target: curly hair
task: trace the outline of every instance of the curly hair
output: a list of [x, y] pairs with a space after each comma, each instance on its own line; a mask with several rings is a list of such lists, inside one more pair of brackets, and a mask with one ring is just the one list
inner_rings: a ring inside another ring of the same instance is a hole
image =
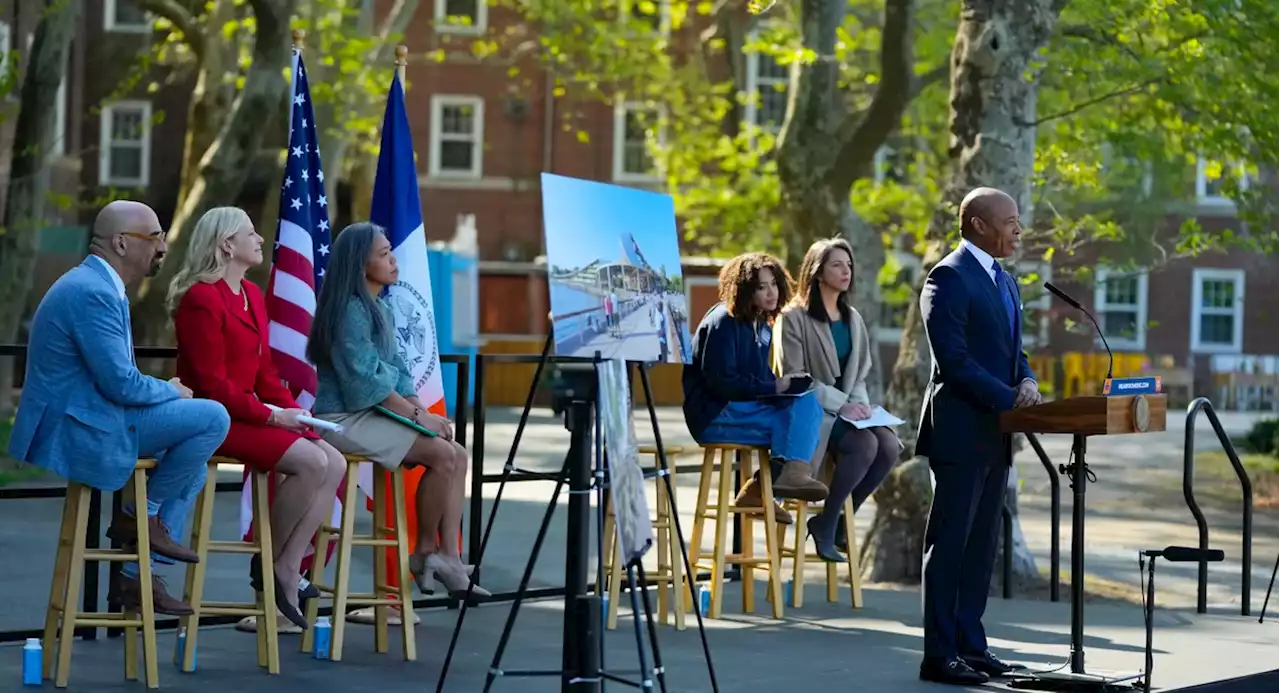
[[[731, 316], [741, 321], [752, 321], [760, 317], [771, 323], [788, 301], [790, 295], [791, 277], [780, 260], [764, 252], [751, 252], [734, 257], [719, 272], [719, 299], [726, 307]], [[778, 288], [778, 301], [775, 309], [765, 314], [757, 308], [754, 302], [754, 294], [758, 287], [760, 270], [767, 270], [772, 273]]]

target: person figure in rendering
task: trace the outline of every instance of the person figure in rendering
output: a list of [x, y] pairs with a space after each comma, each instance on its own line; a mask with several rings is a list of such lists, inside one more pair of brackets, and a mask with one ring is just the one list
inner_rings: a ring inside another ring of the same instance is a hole
[[853, 282], [853, 250], [847, 241], [839, 238], [814, 242], [804, 256], [790, 304], [782, 310], [775, 327], [774, 373], [808, 372], [814, 379], [814, 390], [824, 411], [818, 442], [811, 464], [814, 471], [820, 470], [825, 457], [830, 453], [834, 465], [823, 509], [808, 520], [806, 529], [813, 538], [818, 555], [827, 562], [843, 562], [847, 560], [837, 549], [836, 539], [845, 500], [852, 496], [855, 508], [868, 498], [886, 477], [902, 449], [895, 433], [887, 427], [857, 429], [851, 422], [869, 418], [872, 410], [866, 384], [874, 353], [867, 328], [859, 312], [849, 303], [848, 294]]
[[[303, 560], [318, 527], [331, 516], [338, 487], [346, 474], [346, 462], [341, 454], [297, 418], [305, 414], [283, 384], [271, 360], [266, 304], [259, 287], [244, 278], [248, 269], [263, 262], [262, 241], [247, 213], [237, 207], [221, 207], [208, 210], [195, 225], [185, 262], [170, 284], [167, 303], [174, 322], [178, 345], [177, 372], [199, 396], [222, 402], [232, 419], [230, 431], [216, 454], [236, 459], [259, 473], [275, 471], [282, 475], [270, 504], [274, 569], [276, 608], [299, 630], [308, 626], [299, 606], [301, 600], [320, 596], [314, 584], [300, 589]], [[254, 590], [262, 590], [262, 559], [255, 555], [250, 559], [250, 580]]]
[[[752, 252], [732, 258], [719, 273], [719, 301], [702, 319], [694, 335], [692, 362], [683, 369], [684, 416], [691, 435], [701, 444], [724, 443], [770, 446], [772, 488], [776, 497], [818, 502], [827, 496], [827, 487], [811, 475], [810, 462], [817, 447], [823, 416], [818, 396], [811, 390], [798, 396], [784, 396], [799, 373], [776, 377], [771, 367], [773, 323], [788, 297], [789, 278], [780, 261], [766, 253]], [[758, 473], [742, 489], [734, 504], [747, 508], [764, 508]], [[791, 516], [775, 503], [775, 519], [789, 525]]]
[[[451, 421], [430, 412], [418, 397], [410, 371], [396, 344], [394, 316], [388, 303], [380, 297], [399, 278], [396, 260], [384, 231], [373, 223], [359, 222], [344, 228], [333, 243], [326, 276], [319, 295], [306, 355], [317, 366], [318, 390], [314, 410], [317, 417], [342, 425], [343, 432], [323, 432], [323, 438], [344, 453], [364, 456], [389, 471], [404, 465], [426, 467], [415, 500], [419, 521], [415, 551], [409, 556], [409, 568], [417, 586], [426, 594], [434, 593], [438, 581], [454, 598], [461, 598], [468, 589], [475, 567], [461, 563], [459, 541], [470, 453], [455, 440]], [[472, 597], [483, 598], [491, 594], [477, 583], [472, 589]]]
[[[42, 299], [32, 320], [24, 385], [10, 440], [9, 455], [102, 491], [119, 491], [129, 480], [139, 458], [157, 456], [157, 466], [148, 480], [146, 508], [125, 507], [113, 520], [106, 535], [127, 547], [136, 545], [139, 510], [145, 513], [153, 554], [152, 558], [194, 563], [199, 557], [175, 539], [205, 481], [208, 460], [224, 439], [230, 423], [225, 407], [216, 401], [192, 398], [192, 392], [177, 378], [166, 381], [142, 374], [135, 365], [126, 285], [156, 273], [167, 249], [166, 236], [154, 211], [142, 203], [121, 200], [109, 203], [100, 211], [92, 227], [89, 258], [57, 279]], [[108, 603], [126, 609], [140, 609], [142, 589], [152, 589], [155, 612], [180, 616], [192, 613], [191, 606], [168, 594], [162, 579], [153, 573], [152, 585], [140, 585], [138, 564], [129, 562], [108, 592]]]
[[1019, 287], [998, 262], [1017, 251], [1021, 232], [1018, 204], [1007, 193], [986, 187], [970, 191], [959, 207], [962, 243], [930, 271], [920, 295], [920, 306], [931, 355], [932, 375], [923, 400], [916, 453], [928, 458], [936, 485], [924, 541], [923, 592], [924, 654], [919, 678], [946, 684], [975, 685], [1022, 668], [1003, 661], [989, 650], [982, 622], [990, 584], [1007, 481], [1012, 461], [1012, 437], [998, 429], [999, 413], [1040, 403], [1038, 384], [1021, 347], [1021, 301]]

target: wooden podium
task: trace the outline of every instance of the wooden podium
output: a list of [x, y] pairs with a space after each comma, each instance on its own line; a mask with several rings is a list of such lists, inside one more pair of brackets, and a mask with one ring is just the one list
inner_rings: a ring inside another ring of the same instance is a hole
[[1070, 672], [1044, 672], [1031, 675], [1031, 679], [1018, 681], [1016, 688], [1048, 690], [1096, 690], [1139, 678], [1143, 674], [1123, 675], [1088, 674], [1085, 670], [1083, 645], [1084, 615], [1084, 584], [1085, 498], [1087, 482], [1095, 480], [1086, 460], [1086, 438], [1095, 436], [1158, 432], [1166, 430], [1166, 394], [1151, 394], [1077, 397], [1004, 412], [1000, 416], [1001, 430], [1008, 433], [1069, 434], [1073, 436], [1071, 457], [1066, 465], [1059, 465], [1059, 472], [1067, 476], [1073, 493], [1071, 562], [1071, 625]]

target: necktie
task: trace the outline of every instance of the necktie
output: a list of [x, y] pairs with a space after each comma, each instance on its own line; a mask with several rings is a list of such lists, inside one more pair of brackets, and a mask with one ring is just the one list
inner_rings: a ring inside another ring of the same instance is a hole
[[1009, 330], [1012, 337], [1016, 332], [1016, 324], [1017, 308], [1011, 291], [1008, 285], [1009, 278], [998, 261], [993, 261], [992, 267], [994, 271], [996, 286], [1003, 300], [1009, 323]]

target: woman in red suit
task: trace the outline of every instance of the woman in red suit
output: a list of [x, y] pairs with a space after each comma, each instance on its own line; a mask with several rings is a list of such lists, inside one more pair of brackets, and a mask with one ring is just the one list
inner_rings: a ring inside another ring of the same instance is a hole
[[[247, 214], [237, 207], [212, 208], [197, 222], [183, 266], [170, 285], [167, 302], [175, 324], [178, 346], [177, 374], [196, 396], [222, 402], [232, 419], [230, 430], [217, 454], [235, 459], [258, 471], [283, 474], [270, 507], [277, 609], [299, 628], [306, 628], [306, 621], [298, 607], [301, 564], [315, 532], [332, 511], [335, 493], [347, 470], [343, 456], [297, 419], [305, 414], [282, 383], [272, 362], [268, 340], [268, 318], [260, 288], [244, 279], [247, 269], [263, 262], [262, 242]], [[255, 556], [250, 568], [255, 590], [261, 587], [261, 563]]]

